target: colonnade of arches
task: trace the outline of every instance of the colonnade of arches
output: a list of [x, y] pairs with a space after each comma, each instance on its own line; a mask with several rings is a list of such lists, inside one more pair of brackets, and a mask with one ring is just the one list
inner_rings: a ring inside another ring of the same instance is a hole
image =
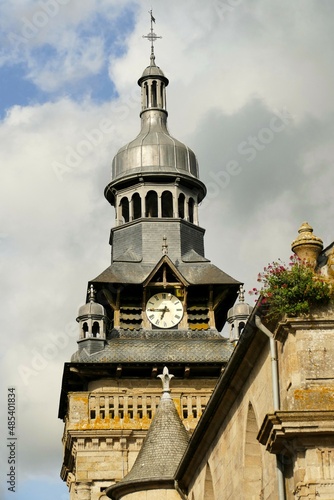
[[192, 197], [188, 198], [181, 192], [176, 200], [170, 191], [163, 191], [160, 197], [155, 190], [149, 190], [143, 198], [138, 193], [134, 193], [129, 201], [127, 195], [121, 198], [117, 211], [117, 220], [123, 223], [138, 219], [142, 217], [149, 218], [153, 217], [164, 218], [179, 218], [184, 219], [192, 223], [198, 223], [197, 208], [195, 201]]
[[149, 81], [145, 81], [142, 87], [142, 109], [145, 109], [155, 107], [166, 109], [165, 84], [160, 80], [151, 80]]
[[98, 321], [94, 321], [91, 326], [91, 332], [88, 330], [90, 330], [88, 322], [84, 322], [82, 325], [82, 329], [81, 338], [89, 338], [87, 337], [99, 338], [100, 336], [100, 325]]

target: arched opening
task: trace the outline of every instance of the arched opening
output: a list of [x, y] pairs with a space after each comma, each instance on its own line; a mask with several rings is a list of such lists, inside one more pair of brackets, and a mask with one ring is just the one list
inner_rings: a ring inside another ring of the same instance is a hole
[[242, 322], [239, 322], [238, 326], [238, 330], [239, 338], [242, 332], [245, 327], [245, 322], [241, 321]]
[[189, 211], [189, 222], [193, 223], [194, 221], [194, 202], [193, 198], [190, 198], [188, 203]]
[[87, 336], [88, 330], [88, 326], [87, 322], [84, 322], [82, 326], [83, 336], [83, 338], [86, 338]]
[[185, 196], [182, 192], [179, 196], [178, 201], [178, 217], [184, 219], [185, 215]]
[[262, 482], [262, 470], [261, 447], [260, 443], [257, 441], [256, 437], [258, 433], [258, 428], [254, 410], [252, 404], [249, 403], [246, 428], [245, 443], [244, 472], [244, 498], [261, 498]]
[[100, 331], [100, 326], [98, 322], [96, 321], [95, 321], [92, 326], [92, 333], [93, 337], [97, 337], [99, 335]]
[[145, 100], [145, 107], [146, 109], [149, 105], [149, 98], [148, 85], [146, 81], [144, 84]]
[[146, 196], [145, 201], [146, 212], [145, 216], [148, 217], [157, 217], [158, 215], [158, 197], [156, 192], [154, 191], [149, 191]]
[[208, 464], [207, 463], [205, 476], [204, 493], [204, 497], [202, 497], [206, 500], [215, 500], [213, 485], [213, 482], [210, 468]]
[[157, 107], [157, 83], [158, 82], [154, 81], [152, 83], [152, 107]]
[[161, 105], [163, 109], [165, 109], [164, 96], [164, 87], [162, 83], [161, 82], [160, 89], [160, 93]]
[[121, 215], [124, 223], [129, 222], [129, 202], [127, 198], [125, 197], [124, 196], [121, 200], [120, 205], [121, 203]]
[[162, 206], [162, 217], [173, 217], [173, 198], [172, 193], [168, 191], [164, 191], [162, 194], [161, 200]]
[[141, 217], [142, 216], [141, 209], [141, 199], [139, 194], [137, 193], [135, 193], [132, 198], [133, 210], [133, 219], [137, 219]]

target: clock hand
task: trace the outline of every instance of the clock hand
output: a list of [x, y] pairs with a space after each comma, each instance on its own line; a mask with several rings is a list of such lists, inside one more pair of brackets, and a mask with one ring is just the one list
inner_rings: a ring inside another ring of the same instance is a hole
[[166, 305], [162, 311], [161, 320], [162, 320], [166, 312], [169, 312], [169, 310]]
[[169, 312], [169, 310], [166, 305], [165, 308], [161, 309], [157, 308], [151, 308], [147, 309], [148, 311], [157, 312], [161, 312], [166, 313], [164, 312]]

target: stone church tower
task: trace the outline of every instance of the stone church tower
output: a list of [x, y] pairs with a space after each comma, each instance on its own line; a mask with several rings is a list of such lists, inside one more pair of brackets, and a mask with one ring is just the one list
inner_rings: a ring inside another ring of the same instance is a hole
[[138, 81], [141, 91], [141, 129], [137, 137], [119, 150], [112, 162], [112, 178], [105, 190], [105, 197], [115, 209], [115, 223], [110, 235], [111, 265], [88, 284], [87, 303], [80, 308], [77, 319], [79, 325], [78, 349], [64, 368], [59, 413], [65, 424], [63, 440], [64, 454], [61, 477], [68, 483], [70, 500], [106, 500], [105, 490], [126, 475], [134, 463], [159, 403], [161, 391], [156, 378], [166, 364], [174, 375], [172, 397], [180, 418], [189, 433], [195, 428], [221, 372], [231, 355], [234, 345], [219, 334], [226, 320], [227, 312], [233, 305], [237, 295], [239, 283], [212, 264], [204, 255], [204, 229], [199, 225], [198, 208], [206, 193], [205, 185], [200, 181], [196, 157], [192, 150], [169, 134], [167, 126], [166, 89], [169, 82], [161, 69], [156, 65], [153, 44], [156, 36], [153, 32], [151, 19], [151, 33], [147, 36], [152, 43], [150, 63]]

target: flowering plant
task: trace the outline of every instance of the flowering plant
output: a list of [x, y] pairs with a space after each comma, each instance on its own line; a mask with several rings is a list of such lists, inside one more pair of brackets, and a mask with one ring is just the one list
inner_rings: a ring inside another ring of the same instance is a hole
[[295, 255], [291, 256], [289, 265], [284, 264], [281, 260], [272, 263], [265, 267], [263, 272], [258, 274], [257, 281], [262, 283], [262, 289], [253, 288], [250, 294], [259, 295], [262, 299], [261, 304], [267, 304], [269, 310], [267, 318], [277, 318], [284, 314], [291, 316], [295, 316], [309, 313], [313, 307], [327, 304], [330, 300], [332, 292], [330, 285], [326, 282], [322, 276], [315, 274], [311, 266], [306, 262], [301, 260]]

